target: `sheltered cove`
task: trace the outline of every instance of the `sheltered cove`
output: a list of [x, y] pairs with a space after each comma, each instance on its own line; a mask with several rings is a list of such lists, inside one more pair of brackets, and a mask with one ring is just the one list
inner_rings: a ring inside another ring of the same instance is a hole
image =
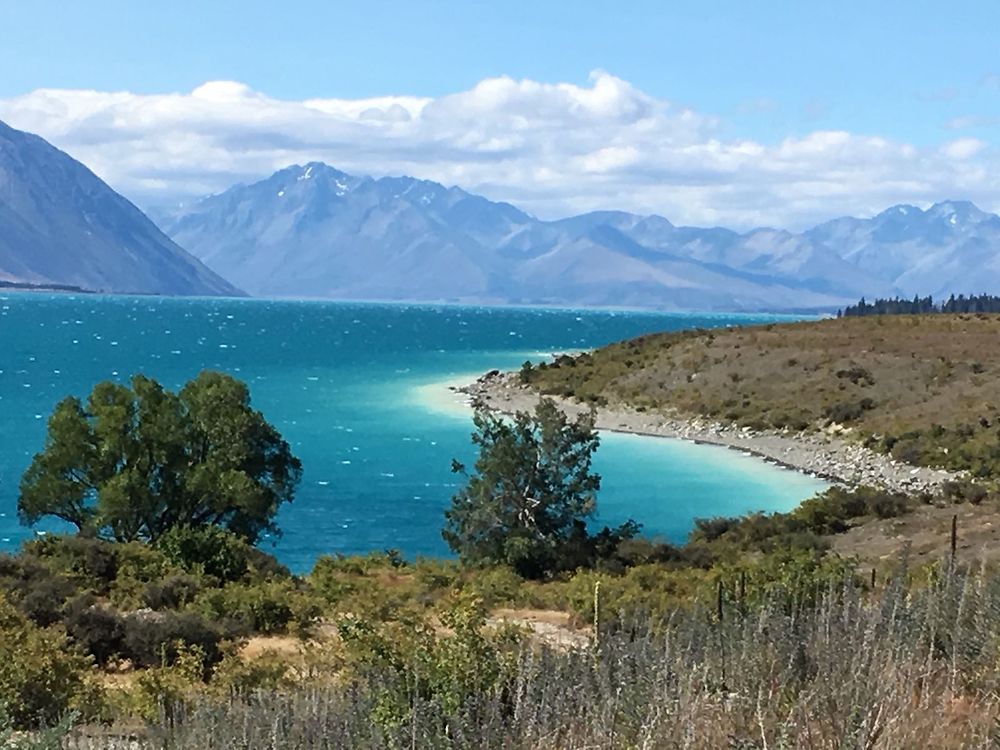
[[[687, 418], [650, 411], [640, 411], [623, 404], [596, 407], [596, 426], [601, 430], [675, 439], [720, 446], [750, 454], [789, 469], [813, 475], [833, 483], [854, 486], [868, 485], [908, 494], [935, 493], [944, 483], [961, 478], [961, 474], [941, 469], [911, 466], [828, 432], [798, 432], [754, 429], [729, 425], [698, 417]], [[471, 402], [502, 413], [531, 410], [540, 398], [538, 391], [521, 383], [516, 373], [503, 373], [494, 369], [472, 383], [453, 389], [468, 396]], [[572, 400], [555, 396], [546, 396], [572, 417], [586, 411], [591, 407]]]

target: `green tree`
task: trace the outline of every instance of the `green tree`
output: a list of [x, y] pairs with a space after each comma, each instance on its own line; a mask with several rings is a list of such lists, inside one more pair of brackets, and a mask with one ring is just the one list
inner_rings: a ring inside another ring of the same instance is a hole
[[127, 541], [139, 539], [154, 541], [172, 528], [219, 526], [254, 544], [265, 531], [278, 532], [273, 520], [280, 505], [291, 500], [301, 476], [301, 464], [276, 429], [251, 407], [247, 385], [223, 373], [204, 371], [175, 394], [147, 376], [136, 375], [129, 386], [107, 382], [96, 385], [85, 404], [72, 396], [59, 402], [49, 420], [46, 444], [22, 477], [18, 507], [22, 521], [32, 525], [45, 516], [54, 516], [76, 526], [80, 531]]
[[601, 477], [591, 471], [592, 456], [600, 444], [592, 411], [571, 421], [551, 400], [540, 400], [533, 413], [519, 412], [509, 419], [480, 408], [475, 413], [472, 441], [480, 451], [471, 475], [460, 462], [453, 461], [453, 471], [468, 476], [467, 484], [453, 498], [442, 534], [447, 543], [464, 561], [476, 564], [507, 564], [526, 577], [538, 577], [575, 565], [582, 542], [587, 541], [586, 522], [593, 514]]

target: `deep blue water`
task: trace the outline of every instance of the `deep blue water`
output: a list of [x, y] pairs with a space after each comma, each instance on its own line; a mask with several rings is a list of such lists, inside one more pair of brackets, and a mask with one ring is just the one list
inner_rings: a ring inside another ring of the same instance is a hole
[[[0, 549], [12, 549], [34, 532], [19, 525], [16, 516], [17, 481], [44, 439], [46, 418], [55, 403], [66, 394], [85, 396], [96, 381], [125, 380], [138, 371], [176, 388], [205, 368], [224, 370], [250, 383], [253, 401], [287, 438], [305, 466], [304, 480], [293, 504], [284, 507], [278, 520], [285, 535], [267, 543], [293, 570], [307, 570], [319, 554], [397, 548], [408, 556], [447, 554], [440, 532], [442, 513], [456, 487], [450, 459], [471, 460], [469, 417], [439, 383], [492, 368], [511, 368], [558, 351], [586, 348], [652, 331], [776, 320], [773, 316], [708, 315], [538, 309], [274, 301], [0, 294]], [[601, 522], [617, 523], [630, 516], [643, 523], [648, 533], [680, 541], [694, 517], [788, 508], [823, 486], [820, 482], [725, 450], [666, 440], [607, 434], [595, 462], [605, 481], [598, 499]]]

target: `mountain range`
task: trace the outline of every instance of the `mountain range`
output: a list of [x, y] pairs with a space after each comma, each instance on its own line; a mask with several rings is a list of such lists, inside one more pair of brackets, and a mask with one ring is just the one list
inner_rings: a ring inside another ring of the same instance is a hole
[[241, 291], [213, 272], [167, 237], [142, 211], [113, 190], [86, 167], [37, 136], [13, 129], [0, 121], [0, 283], [8, 287], [43, 288], [78, 288], [93, 291], [182, 295], [241, 295]]
[[839, 218], [800, 233], [767, 228], [740, 233], [725, 229], [676, 226], [663, 217], [616, 212], [595, 212], [554, 221], [542, 221], [506, 203], [494, 202], [457, 188], [408, 177], [371, 178], [350, 175], [319, 162], [286, 168], [261, 181], [208, 197], [163, 220], [164, 231], [219, 273], [252, 294], [264, 296], [622, 306], [733, 310], [828, 309], [862, 297], [1000, 291], [1000, 218], [963, 201], [942, 202], [925, 211], [907, 204], [893, 207], [870, 219]]
[[802, 232], [763, 228], [741, 233], [725, 229], [676, 226], [664, 217], [603, 210], [549, 222], [458, 188], [409, 177], [356, 177], [321, 163], [291, 166], [253, 184], [242, 184], [157, 217], [161, 228], [77, 161], [38, 137], [0, 124], [0, 286], [64, 287], [121, 293], [251, 295], [279, 297], [615, 306], [723, 310], [818, 310], [838, 307], [864, 297], [1000, 292], [1000, 218], [965, 201], [946, 201], [925, 209], [899, 204], [871, 218], [838, 218]]

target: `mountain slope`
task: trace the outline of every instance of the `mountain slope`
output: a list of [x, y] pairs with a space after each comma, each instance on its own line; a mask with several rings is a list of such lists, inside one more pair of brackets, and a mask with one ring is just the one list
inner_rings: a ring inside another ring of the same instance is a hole
[[831, 248], [852, 265], [891, 286], [894, 292], [907, 296], [928, 294], [940, 297], [953, 293], [993, 292], [1000, 289], [1000, 217], [982, 211], [967, 201], [949, 201], [936, 204], [925, 211], [910, 205], [894, 206], [870, 219], [841, 218], [818, 226], [804, 235], [811, 240]]
[[761, 228], [742, 234], [719, 228], [678, 227], [661, 217], [606, 211], [543, 222], [506, 203], [496, 203], [456, 188], [406, 177], [377, 179], [351, 176], [318, 162], [281, 170], [265, 180], [204, 199], [163, 226], [172, 237], [220, 273], [256, 295], [279, 296], [603, 305], [709, 309], [830, 309], [863, 296], [964, 293], [1000, 290], [1000, 218], [962, 202], [943, 203], [925, 211], [902, 205], [871, 219], [838, 219], [803, 233]]
[[592, 214], [557, 222], [542, 222], [508, 204], [493, 202], [465, 191], [407, 177], [375, 179], [351, 176], [325, 165], [316, 163], [286, 168], [259, 183], [238, 186], [199, 202], [185, 213], [163, 223], [171, 237], [249, 293], [266, 296], [603, 305], [699, 308], [829, 307], [853, 298], [811, 290], [797, 280], [787, 283], [675, 253], [672, 246], [664, 248], [652, 240], [676, 230], [664, 219], [619, 213]]
[[0, 280], [45, 285], [68, 285], [95, 291], [189, 295], [241, 295], [240, 291], [203, 265], [160, 231], [138, 208], [116, 193], [87, 168], [37, 136], [12, 129], [0, 121]]

